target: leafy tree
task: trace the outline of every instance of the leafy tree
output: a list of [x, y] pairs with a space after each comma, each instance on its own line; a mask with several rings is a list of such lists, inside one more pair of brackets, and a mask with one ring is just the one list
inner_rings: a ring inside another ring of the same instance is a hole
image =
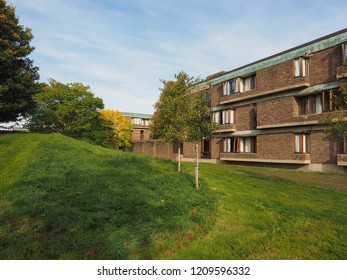
[[161, 90], [159, 100], [154, 106], [156, 111], [152, 119], [151, 129], [154, 135], [154, 137], [164, 142], [174, 143], [178, 145], [178, 172], [180, 172], [180, 145], [187, 140], [188, 132], [187, 120], [189, 116], [190, 90], [191, 87], [194, 82], [194, 78], [183, 72], [181, 72], [174, 76], [176, 80], [162, 81], [164, 86]]
[[322, 123], [328, 125], [326, 132], [332, 135], [335, 141], [339, 142], [343, 139], [347, 139], [347, 121], [346, 117], [347, 103], [347, 63], [345, 63], [340, 69], [339, 79], [340, 83], [340, 88], [338, 92], [333, 96], [333, 101], [334, 107], [336, 111], [328, 113]]
[[[199, 80], [189, 76], [186, 72], [181, 72], [177, 75], [175, 75], [176, 81], [163, 81], [164, 87], [162, 90], [159, 100], [155, 105], [156, 111], [152, 118], [152, 131], [155, 137], [166, 142], [177, 143], [179, 148], [182, 142], [191, 142], [196, 144], [196, 159], [195, 164], [196, 186], [198, 190], [198, 177], [199, 143], [203, 140], [211, 137], [213, 129], [210, 119], [211, 112], [208, 103], [206, 92], [192, 92], [193, 85]], [[178, 171], [180, 171], [180, 147], [178, 153]]]
[[33, 110], [35, 106], [33, 98], [34, 94], [40, 91], [40, 84], [36, 82], [39, 79], [38, 68], [33, 66], [33, 61], [28, 58], [28, 55], [35, 49], [29, 45], [33, 37], [30, 28], [25, 28], [19, 24], [19, 21], [15, 14], [15, 9], [12, 5], [7, 5], [5, 0], [0, 0], [0, 122], [14, 121], [20, 116], [24, 116]]
[[125, 148], [130, 147], [131, 143], [132, 135], [132, 126], [130, 120], [125, 117], [122, 113], [116, 110], [110, 110], [104, 109], [100, 111], [102, 118], [106, 120], [111, 121], [113, 124], [114, 137], [112, 139], [116, 148], [121, 149]]
[[48, 132], [56, 132], [78, 139], [83, 139], [104, 146], [111, 146], [109, 139], [113, 137], [112, 123], [101, 118], [99, 110], [104, 108], [102, 99], [94, 97], [89, 87], [79, 83], [64, 84], [56, 81], [54, 79], [50, 79], [48, 84], [43, 88], [43, 91], [35, 96], [37, 107], [31, 118], [29, 127], [31, 131]]
[[199, 182], [198, 172], [199, 160], [199, 143], [205, 139], [209, 139], [212, 135], [213, 130], [213, 126], [211, 123], [211, 110], [208, 104], [208, 92], [198, 92], [196, 93], [192, 93], [190, 97], [190, 113], [187, 121], [188, 127], [188, 134], [187, 141], [190, 142], [195, 143], [196, 150], [195, 169], [195, 174], [196, 188], [198, 191]]

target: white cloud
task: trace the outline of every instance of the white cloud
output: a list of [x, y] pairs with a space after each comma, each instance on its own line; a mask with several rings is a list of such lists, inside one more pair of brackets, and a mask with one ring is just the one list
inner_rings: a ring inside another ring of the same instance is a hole
[[127, 111], [151, 113], [155, 102], [159, 96], [160, 79], [172, 79], [175, 73], [183, 70], [194, 76], [206, 76], [222, 70], [230, 70], [327, 34], [345, 28], [345, 17], [346, 3], [342, 1], [299, 0], [301, 1], [241, 1], [217, 0], [213, 1], [193, 0], [170, 0], [166, 1], [146, 0], [112, 1], [74, 0], [13, 0], [9, 2], [17, 6], [17, 13], [23, 25], [31, 27], [35, 36], [32, 44], [37, 47], [33, 54], [36, 65], [40, 67], [40, 73], [43, 81], [53, 77], [62, 82], [80, 82], [90, 85], [93, 92], [104, 100], [106, 107]]

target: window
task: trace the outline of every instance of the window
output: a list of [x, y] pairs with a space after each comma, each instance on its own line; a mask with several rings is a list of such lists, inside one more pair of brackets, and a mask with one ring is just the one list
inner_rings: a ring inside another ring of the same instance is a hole
[[326, 112], [333, 111], [333, 90], [328, 90], [330, 91], [323, 91], [322, 94], [322, 108], [323, 112]]
[[309, 60], [310, 59], [301, 57], [299, 58], [294, 59], [294, 77], [304, 77], [309, 76]]
[[[239, 78], [235, 78], [235, 79], [229, 81], [229, 82], [233, 81], [233, 85], [232, 89], [233, 89], [232, 93], [244, 92], [249, 91], [256, 88], [256, 75], [254, 74], [246, 77]], [[224, 89], [227, 87], [224, 83], [223, 89], [223, 93], [225, 96], [224, 91], [225, 93]]]
[[255, 153], [256, 151], [256, 137], [231, 137], [223, 139], [223, 144], [222, 151], [228, 153]]
[[218, 112], [213, 112], [212, 119], [213, 124], [215, 124], [219, 125], [220, 123], [220, 111], [216, 111]]
[[300, 98], [299, 101], [300, 111], [300, 115], [317, 114], [321, 114], [319, 113], [333, 111], [333, 92], [334, 91], [331, 90], [327, 91], [323, 91], [322, 93], [308, 96]]
[[310, 135], [308, 134], [295, 134], [295, 153], [310, 153]]
[[143, 123], [144, 126], [149, 126], [149, 120], [145, 120], [144, 118]]
[[132, 120], [132, 124], [137, 125], [142, 125], [142, 119], [138, 118], [133, 118]]
[[248, 91], [256, 88], [256, 76], [254, 75], [250, 75], [252, 76], [249, 76], [245, 78], [243, 78], [243, 91]]
[[229, 124], [234, 123], [234, 110], [230, 109], [226, 110], [223, 110], [222, 113], [222, 124]]
[[347, 137], [345, 137], [342, 142], [342, 152], [345, 154], [347, 154]]
[[343, 43], [345, 44], [342, 44], [342, 62], [343, 64], [346, 63], [347, 57], [347, 43]]
[[236, 92], [235, 89], [235, 82], [237, 82], [233, 79], [230, 80], [223, 83], [223, 96], [229, 95], [234, 93]]
[[144, 130], [141, 130], [140, 133], [140, 140], [144, 140]]

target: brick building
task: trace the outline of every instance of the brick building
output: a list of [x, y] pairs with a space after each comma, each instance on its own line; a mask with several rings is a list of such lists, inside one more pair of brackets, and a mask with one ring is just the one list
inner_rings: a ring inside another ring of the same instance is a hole
[[150, 129], [150, 120], [152, 116], [153, 115], [147, 114], [131, 113], [123, 112], [122, 114], [128, 119], [129, 119], [132, 125], [132, 133], [133, 131], [132, 140], [134, 142], [139, 141], [143, 141], [152, 139], [152, 135]]
[[[347, 54], [347, 28], [340, 31], [277, 54], [227, 72], [220, 72], [207, 78], [197, 86], [196, 90], [209, 92], [211, 101], [212, 119], [216, 126], [216, 133], [212, 139], [201, 143], [201, 153], [202, 157], [228, 162], [256, 164], [279, 164], [298, 169], [328, 171], [347, 171], [347, 161], [346, 140], [341, 143], [334, 142], [332, 138], [324, 132], [324, 127], [319, 123], [329, 111], [334, 111], [332, 97], [339, 87], [337, 77], [339, 69], [346, 60]], [[185, 158], [194, 158], [194, 145], [184, 143], [183, 154]]]

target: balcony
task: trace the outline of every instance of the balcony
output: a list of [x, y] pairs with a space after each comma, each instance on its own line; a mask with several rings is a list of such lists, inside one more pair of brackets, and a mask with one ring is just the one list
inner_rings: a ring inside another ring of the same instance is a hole
[[347, 166], [347, 154], [337, 154], [337, 165], [340, 166]]
[[236, 124], [220, 124], [222, 125], [217, 125], [216, 128], [215, 132], [219, 133], [228, 132], [235, 132], [236, 130]]

